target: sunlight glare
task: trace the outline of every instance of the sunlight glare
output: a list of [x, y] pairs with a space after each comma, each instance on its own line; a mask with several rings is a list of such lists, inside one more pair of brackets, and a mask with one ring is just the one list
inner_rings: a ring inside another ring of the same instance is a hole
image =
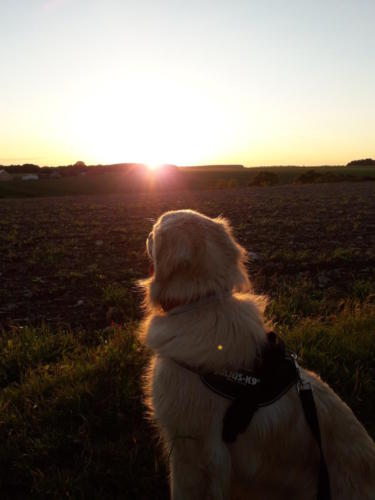
[[226, 131], [226, 124], [231, 123], [233, 129], [233, 121], [222, 105], [219, 110], [214, 96], [202, 96], [193, 85], [182, 91], [176, 82], [159, 79], [155, 76], [152, 80], [134, 76], [127, 84], [126, 92], [119, 86], [102, 83], [100, 90], [96, 89], [75, 101], [74, 116], [68, 113], [62, 114], [66, 131], [73, 133], [74, 139], [69, 145], [71, 151], [75, 151], [73, 156], [85, 158], [85, 162], [105, 163], [134, 162], [146, 164], [152, 171], [164, 164], [186, 165], [223, 158], [223, 152], [220, 145], [229, 145], [229, 140], [225, 141]]
[[147, 167], [149, 170], [154, 172], [155, 171], [159, 169], [160, 168], [160, 164], [158, 163], [149, 163], [148, 162]]

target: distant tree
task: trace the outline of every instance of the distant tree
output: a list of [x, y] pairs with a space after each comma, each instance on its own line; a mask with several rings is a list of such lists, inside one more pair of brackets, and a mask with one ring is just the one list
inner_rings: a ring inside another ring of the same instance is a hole
[[231, 172], [242, 171], [246, 168], [242, 165], [218, 164], [220, 165], [197, 165], [193, 166], [185, 165], [180, 167], [180, 168], [187, 169], [190, 171], [200, 171], [223, 172]]
[[276, 173], [263, 171], [264, 172], [259, 172], [249, 184], [251, 186], [270, 186], [279, 184], [279, 177]]
[[87, 168], [85, 163], [82, 161], [77, 161], [75, 164], [58, 167], [60, 171], [60, 174], [64, 177], [68, 177], [77, 176], [81, 174], [82, 172], [86, 172]]
[[73, 166], [75, 167], [82, 168], [86, 168], [86, 166], [85, 162], [81, 161], [77, 161]]
[[3, 168], [10, 173], [18, 173], [22, 174], [33, 173], [38, 173], [40, 169], [41, 168], [37, 165], [29, 163], [26, 163], [22, 165], [11, 165], [7, 167]]
[[375, 160], [371, 159], [372, 158], [368, 158], [366, 159], [354, 160], [348, 163], [347, 166], [375, 166]]
[[314, 183], [321, 181], [322, 175], [314, 170], [308, 170], [308, 171], [300, 175], [296, 178], [294, 182], [299, 184], [303, 184]]
[[34, 163], [24, 163], [22, 166], [22, 168], [29, 171], [30, 172], [38, 172], [39, 168], [40, 169], [39, 165], [35, 165]]

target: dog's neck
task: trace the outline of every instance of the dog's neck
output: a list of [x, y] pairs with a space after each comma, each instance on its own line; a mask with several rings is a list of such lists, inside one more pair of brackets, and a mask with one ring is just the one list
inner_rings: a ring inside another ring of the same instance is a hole
[[188, 302], [164, 301], [160, 304], [162, 308], [169, 316], [174, 315], [181, 314], [185, 312], [190, 311], [197, 308], [203, 307], [214, 302], [219, 302], [224, 300], [232, 295], [232, 291], [223, 291], [225, 292], [212, 293], [208, 295], [194, 299]]

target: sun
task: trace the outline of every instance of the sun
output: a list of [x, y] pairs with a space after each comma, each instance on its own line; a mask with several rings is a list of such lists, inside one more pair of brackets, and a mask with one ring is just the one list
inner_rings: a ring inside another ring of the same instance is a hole
[[160, 168], [160, 164], [158, 163], [149, 163], [148, 162], [147, 167], [150, 171], [156, 171]]
[[162, 165], [190, 165], [218, 161], [226, 150], [233, 147], [227, 136], [228, 124], [234, 122], [222, 107], [218, 107], [213, 95], [201, 92], [194, 86], [194, 82], [182, 92], [180, 85], [172, 79], [166, 81], [155, 76], [150, 80], [147, 73], [126, 82], [126, 90], [121, 86], [97, 82], [85, 97], [74, 102], [66, 101], [66, 107], [74, 108], [74, 115], [64, 115], [64, 130], [68, 131], [59, 135], [68, 137], [73, 133], [74, 140], [66, 146], [74, 157], [83, 157], [86, 162], [112, 164], [125, 162], [146, 164], [150, 171], [159, 172]]

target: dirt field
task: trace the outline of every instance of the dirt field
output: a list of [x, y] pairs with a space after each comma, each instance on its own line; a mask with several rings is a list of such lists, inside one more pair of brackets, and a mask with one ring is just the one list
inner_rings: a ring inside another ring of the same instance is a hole
[[166, 210], [186, 208], [197, 209], [210, 216], [224, 215], [231, 221], [237, 237], [250, 253], [249, 269], [255, 289], [276, 298], [282, 287], [304, 283], [326, 294], [327, 299], [337, 303], [355, 288], [360, 295], [364, 283], [375, 282], [375, 183], [344, 183], [193, 192], [173, 192], [149, 195], [139, 194], [8, 200], [0, 200], [0, 325], [6, 327], [12, 324], [61, 324], [101, 329], [113, 321], [121, 323], [139, 316], [139, 296], [134, 287], [135, 280], [148, 275], [148, 264], [144, 249], [145, 240], [154, 220]]

